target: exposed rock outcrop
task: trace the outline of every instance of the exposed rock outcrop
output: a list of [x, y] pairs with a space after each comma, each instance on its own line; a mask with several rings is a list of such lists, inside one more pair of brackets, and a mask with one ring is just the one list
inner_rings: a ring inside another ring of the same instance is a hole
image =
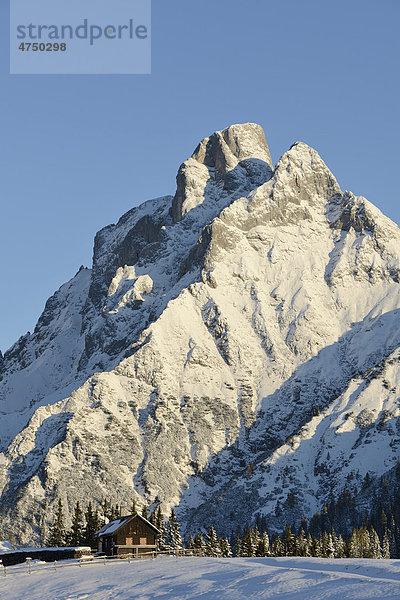
[[358, 484], [367, 472], [380, 476], [396, 464], [400, 442], [399, 400], [400, 394], [400, 229], [363, 198], [343, 192], [317, 152], [303, 143], [295, 143], [273, 167], [264, 134], [258, 124], [233, 125], [205, 139], [179, 170], [176, 195], [151, 200], [125, 214], [117, 224], [106, 227], [96, 235], [92, 270], [82, 269], [49, 300], [33, 334], [24, 335], [0, 360], [2, 376], [0, 391], [0, 527], [6, 532], [11, 519], [20, 541], [33, 543], [46, 533], [47, 521], [59, 496], [70, 509], [77, 500], [99, 502], [103, 497], [128, 505], [133, 497], [148, 504], [161, 502], [165, 511], [175, 505], [184, 523], [200, 529], [212, 523], [227, 534], [257, 513], [264, 512], [274, 527], [277, 502], [287, 523], [316, 510], [331, 492], [338, 492], [346, 484]]

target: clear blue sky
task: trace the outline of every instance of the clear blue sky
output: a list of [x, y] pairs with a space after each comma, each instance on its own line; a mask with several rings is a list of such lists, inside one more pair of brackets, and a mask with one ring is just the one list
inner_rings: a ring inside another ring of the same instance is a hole
[[0, 347], [3, 351], [28, 330], [32, 330], [47, 298], [83, 264], [90, 267], [93, 237], [98, 229], [118, 219], [123, 212], [149, 198], [174, 192], [177, 166], [189, 156], [201, 138], [234, 122], [256, 121], [264, 127], [274, 162], [297, 139], [316, 147], [343, 187], [365, 196], [399, 224], [400, 216], [398, 179], [399, 167], [399, 43], [400, 0], [338, 0], [327, 2], [319, 0], [239, 0], [153, 0], [153, 68], [150, 76], [9, 76], [8, 0], [0, 0], [0, 137], [1, 242]]

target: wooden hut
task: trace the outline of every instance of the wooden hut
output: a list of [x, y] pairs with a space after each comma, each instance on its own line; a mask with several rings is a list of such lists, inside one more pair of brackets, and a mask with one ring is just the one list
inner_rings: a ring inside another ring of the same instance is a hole
[[142, 516], [137, 513], [132, 515], [123, 516], [104, 525], [95, 535], [98, 541], [98, 551], [103, 552], [108, 556], [115, 556], [125, 554], [132, 554], [136, 556], [155, 552], [157, 548], [156, 542], [157, 536], [160, 532], [155, 526]]

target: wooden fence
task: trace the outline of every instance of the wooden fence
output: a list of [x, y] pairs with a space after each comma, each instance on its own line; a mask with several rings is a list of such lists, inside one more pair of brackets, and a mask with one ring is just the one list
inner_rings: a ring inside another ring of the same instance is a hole
[[9, 566], [2, 565], [0, 560], [4, 578], [10, 575], [25, 574], [29, 574], [45, 571], [53, 572], [63, 568], [77, 567], [81, 568], [90, 565], [100, 565], [130, 563], [134, 561], [145, 559], [153, 559], [159, 556], [168, 556], [177, 558], [188, 556], [198, 556], [200, 551], [180, 549], [181, 550], [159, 551], [144, 552], [138, 555], [134, 554], [126, 554], [114, 556], [105, 556], [97, 557], [89, 555], [80, 558], [76, 560], [65, 560], [49, 562], [45, 563], [27, 558], [25, 563]]

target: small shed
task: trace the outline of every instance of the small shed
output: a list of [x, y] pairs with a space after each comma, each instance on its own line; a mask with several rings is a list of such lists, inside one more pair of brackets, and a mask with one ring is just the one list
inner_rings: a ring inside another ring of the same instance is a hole
[[136, 556], [145, 554], [155, 552], [157, 548], [157, 535], [161, 533], [152, 523], [137, 513], [121, 517], [104, 525], [95, 535], [98, 541], [98, 551], [103, 552], [108, 556], [114, 556], [126, 554], [132, 554]]

